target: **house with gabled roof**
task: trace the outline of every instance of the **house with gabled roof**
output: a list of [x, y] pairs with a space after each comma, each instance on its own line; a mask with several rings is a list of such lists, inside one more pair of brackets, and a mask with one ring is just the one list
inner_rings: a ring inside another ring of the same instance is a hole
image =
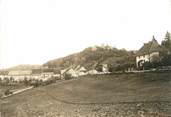
[[161, 55], [161, 53], [168, 51], [164, 48], [166, 47], [161, 46], [154, 37], [154, 35], [152, 41], [147, 42], [149, 43], [144, 43], [143, 48], [142, 46], [136, 54], [136, 64], [137, 68], [138, 68], [142, 67], [145, 62], [150, 62], [154, 61], [155, 56], [156, 57], [160, 57]]

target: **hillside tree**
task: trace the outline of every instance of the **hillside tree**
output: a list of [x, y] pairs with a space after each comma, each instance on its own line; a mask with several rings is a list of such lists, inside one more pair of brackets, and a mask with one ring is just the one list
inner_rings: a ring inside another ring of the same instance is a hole
[[171, 54], [171, 34], [168, 32], [167, 32], [164, 39], [161, 44], [163, 45], [161, 46], [164, 46], [167, 50], [168, 48], [168, 50]]

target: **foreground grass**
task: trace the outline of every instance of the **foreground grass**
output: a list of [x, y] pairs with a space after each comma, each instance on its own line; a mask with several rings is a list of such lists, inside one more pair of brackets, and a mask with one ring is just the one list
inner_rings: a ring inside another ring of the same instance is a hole
[[64, 116], [68, 117], [77, 116], [89, 116], [87, 117], [106, 116], [110, 117], [113, 116], [133, 116], [137, 117], [142, 115], [151, 116], [163, 116], [171, 115], [171, 73], [158, 73], [152, 74], [148, 73], [146, 74], [132, 74], [112, 75], [108, 75], [88, 76], [82, 77], [76, 80], [71, 80], [58, 83], [43, 87], [36, 88], [11, 97], [5, 99], [0, 101], [0, 111], [4, 117], [36, 117], [40, 116], [44, 117], [55, 116], [53, 117]]
[[153, 74], [147, 73], [149, 74], [139, 74], [111, 75], [103, 75], [84, 77], [81, 79], [67, 82], [57, 85], [53, 85], [49, 86], [46, 88], [49, 95], [55, 98], [60, 100], [60, 99], [68, 102], [85, 104], [86, 103], [108, 103], [129, 102], [133, 102], [137, 101], [141, 102], [146, 101], [171, 101], [171, 75], [163, 73], [164, 74]]

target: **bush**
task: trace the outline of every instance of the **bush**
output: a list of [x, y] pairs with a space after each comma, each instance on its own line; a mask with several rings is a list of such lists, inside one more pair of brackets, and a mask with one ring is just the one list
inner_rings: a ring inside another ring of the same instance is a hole
[[72, 78], [71, 74], [65, 74], [64, 79], [67, 80], [72, 79]]
[[32, 80], [30, 84], [31, 85], [34, 87], [37, 87], [41, 85], [42, 83], [42, 81], [40, 80]]
[[8, 89], [4, 92], [5, 95], [9, 95], [13, 93]]
[[32, 80], [28, 82], [30, 82], [29, 85], [31, 85], [35, 87], [44, 86], [57, 82], [55, 81], [57, 80], [56, 77], [52, 77], [50, 78], [49, 79], [44, 81], [42, 80]]
[[[152, 68], [152, 64], [149, 62], [145, 62], [143, 65], [144, 69], [147, 70], [151, 69]], [[143, 68], [142, 67], [142, 69], [143, 69]]]
[[156, 58], [153, 58], [153, 61], [151, 62], [146, 62], [143, 64], [143, 68], [146, 70], [148, 70], [154, 68], [162, 68], [162, 66], [170, 66], [171, 64], [171, 55], [166, 55], [161, 58], [157, 58], [159, 59]]
[[113, 65], [109, 65], [109, 72], [113, 72], [120, 71], [124, 72], [128, 70], [130, 68], [135, 68], [135, 65], [130, 63], [129, 64], [127, 63], [122, 63], [124, 64]]
[[29, 79], [28, 81], [27, 77], [25, 77], [23, 82], [25, 86], [29, 86], [30, 84]]
[[171, 54], [167, 55], [165, 55], [161, 60], [161, 65], [164, 66], [170, 66], [171, 64]]

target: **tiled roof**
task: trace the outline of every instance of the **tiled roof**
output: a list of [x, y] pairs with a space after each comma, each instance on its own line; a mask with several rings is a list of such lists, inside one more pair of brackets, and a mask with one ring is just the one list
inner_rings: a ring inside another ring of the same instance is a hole
[[162, 46], [158, 44], [157, 40], [154, 39], [154, 36], [151, 42], [150, 40], [147, 44], [146, 42], [142, 48], [140, 48], [140, 49], [137, 53], [138, 56], [141, 55], [149, 54], [155, 52], [159, 52], [166, 51], [166, 49]]

